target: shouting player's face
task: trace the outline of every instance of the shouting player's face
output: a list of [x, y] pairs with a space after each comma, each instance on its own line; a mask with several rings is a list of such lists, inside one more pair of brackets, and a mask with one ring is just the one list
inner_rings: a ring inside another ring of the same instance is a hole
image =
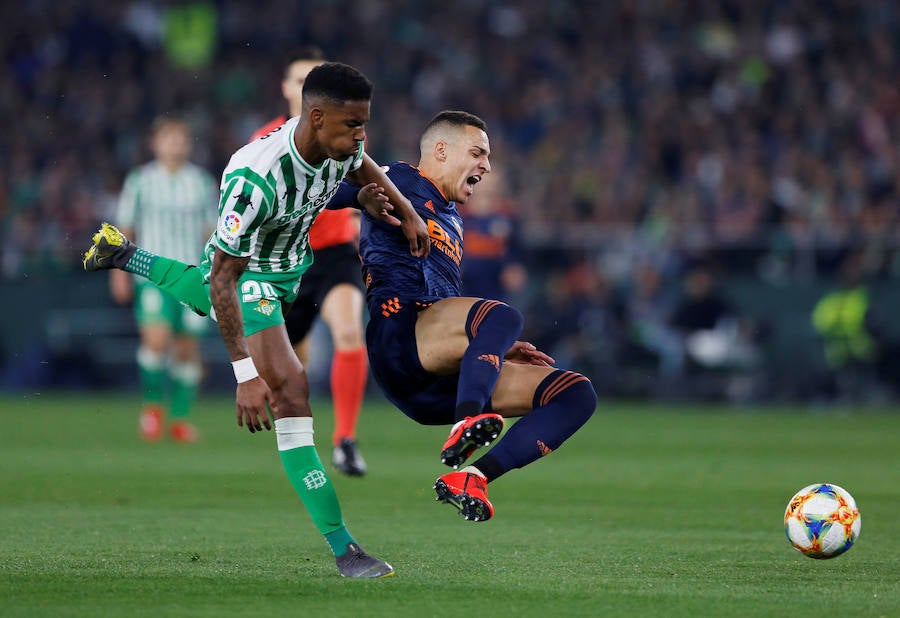
[[477, 127], [465, 125], [453, 133], [446, 143], [447, 147], [447, 155], [445, 181], [443, 186], [447, 198], [458, 203], [465, 203], [473, 193], [475, 185], [491, 170], [489, 159], [490, 151], [489, 141], [486, 133]]
[[341, 160], [357, 154], [360, 142], [366, 139], [365, 126], [369, 119], [370, 101], [347, 101], [340, 105], [331, 103], [322, 105], [318, 125], [318, 139], [321, 147], [327, 157], [337, 160]]

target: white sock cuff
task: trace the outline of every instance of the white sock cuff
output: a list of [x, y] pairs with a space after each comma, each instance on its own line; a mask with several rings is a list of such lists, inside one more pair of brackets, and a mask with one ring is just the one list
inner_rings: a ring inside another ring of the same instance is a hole
[[284, 417], [274, 421], [275, 426], [278, 450], [283, 451], [306, 446], [314, 446], [313, 434], [313, 417]]
[[202, 371], [202, 367], [200, 363], [196, 362], [175, 362], [170, 365], [169, 372], [172, 378], [182, 383], [194, 385], [200, 382]]
[[166, 358], [164, 354], [156, 352], [145, 346], [139, 346], [136, 355], [137, 362], [140, 367], [146, 370], [156, 370], [161, 369], [165, 366]]

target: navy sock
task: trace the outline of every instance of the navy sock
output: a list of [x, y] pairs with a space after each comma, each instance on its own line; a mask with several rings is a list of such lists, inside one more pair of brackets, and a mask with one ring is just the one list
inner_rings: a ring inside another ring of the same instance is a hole
[[472, 415], [481, 413], [490, 398], [497, 381], [504, 356], [519, 336], [523, 326], [523, 317], [519, 311], [502, 302], [489, 300], [480, 300], [473, 305], [469, 312], [466, 323], [466, 330], [470, 343], [461, 361], [457, 394], [456, 421]]
[[545, 378], [535, 391], [532, 411], [514, 423], [488, 453], [472, 464], [482, 472], [490, 482], [511, 469], [520, 468], [555, 450], [590, 418], [596, 408], [597, 398], [591, 382], [585, 376], [571, 371], [557, 370]]

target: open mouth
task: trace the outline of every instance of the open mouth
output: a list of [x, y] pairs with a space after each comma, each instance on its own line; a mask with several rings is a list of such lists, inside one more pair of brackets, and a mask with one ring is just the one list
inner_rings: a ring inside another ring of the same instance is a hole
[[470, 186], [470, 187], [474, 187], [474, 185], [481, 181], [481, 176], [479, 175], [475, 175], [468, 177], [466, 180], [466, 184]]

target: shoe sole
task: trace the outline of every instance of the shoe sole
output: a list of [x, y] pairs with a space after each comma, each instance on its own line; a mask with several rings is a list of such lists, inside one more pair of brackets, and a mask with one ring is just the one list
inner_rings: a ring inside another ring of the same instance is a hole
[[391, 570], [386, 573], [381, 574], [377, 575], [366, 575], [367, 571], [359, 574], [353, 575], [347, 575], [343, 573], [340, 573], [341, 577], [353, 579], [379, 579], [391, 577], [395, 576], [395, 572], [391, 566]]
[[441, 454], [441, 461], [446, 465], [456, 469], [478, 448], [482, 446], [489, 446], [499, 435], [503, 427], [503, 423], [501, 419], [490, 417], [477, 422], [462, 432], [459, 440], [453, 445], [444, 449]]
[[439, 479], [435, 483], [434, 488], [437, 494], [436, 500], [444, 503], [451, 504], [459, 510], [459, 514], [466, 520], [475, 521], [475, 522], [488, 520], [492, 516], [490, 508], [483, 500], [472, 496], [464, 492], [455, 494], [443, 480]]

